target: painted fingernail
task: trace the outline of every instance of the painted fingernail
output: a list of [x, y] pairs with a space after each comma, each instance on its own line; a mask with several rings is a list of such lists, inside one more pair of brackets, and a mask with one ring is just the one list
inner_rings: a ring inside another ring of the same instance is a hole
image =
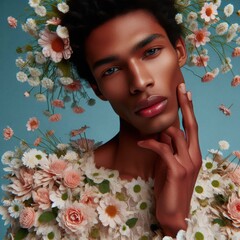
[[192, 101], [192, 94], [189, 90], [187, 93], [187, 97], [189, 101]]
[[180, 87], [180, 91], [184, 94], [186, 94], [186, 87], [184, 83], [181, 83], [179, 87]]

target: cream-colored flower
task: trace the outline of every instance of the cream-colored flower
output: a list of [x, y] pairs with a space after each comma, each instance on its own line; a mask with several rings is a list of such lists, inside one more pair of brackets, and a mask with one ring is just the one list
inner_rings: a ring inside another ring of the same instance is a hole
[[175, 19], [177, 24], [181, 24], [183, 22], [183, 18], [182, 14], [178, 13], [177, 15], [176, 13]]
[[46, 96], [43, 94], [39, 93], [35, 95], [36, 100], [40, 102], [46, 102], [47, 100]]
[[2, 155], [1, 159], [2, 163], [6, 165], [9, 165], [12, 159], [14, 158], [15, 154], [13, 151], [7, 151]]
[[[63, 159], [64, 159], [70, 162], [78, 160], [79, 158], [78, 154], [74, 151], [72, 150], [68, 150], [64, 156]], [[65, 147], [66, 150], [66, 147], [70, 146], [66, 144]]]
[[69, 7], [66, 3], [62, 2], [63, 3], [58, 3], [57, 6], [58, 10], [63, 13], [67, 13], [69, 11]]
[[232, 68], [233, 67], [231, 63], [231, 60], [228, 56], [225, 60], [225, 62], [221, 65], [221, 69], [220, 67], [222, 73], [226, 73], [229, 72]]
[[191, 11], [188, 15], [187, 17], [187, 21], [190, 22], [195, 21], [196, 20], [198, 16], [196, 12]]
[[54, 82], [50, 79], [46, 77], [44, 77], [41, 82], [41, 85], [45, 88], [50, 90], [53, 89], [54, 85]]
[[26, 62], [20, 57], [18, 57], [15, 62], [17, 67], [22, 68], [26, 65]]
[[28, 83], [31, 87], [35, 87], [39, 86], [41, 82], [39, 77], [29, 77], [28, 79]]
[[98, 215], [99, 213], [99, 218], [103, 225], [104, 226], [108, 226], [112, 228], [115, 228], [124, 224], [129, 214], [127, 210], [127, 205], [124, 201], [120, 201], [113, 197], [114, 196], [108, 195], [110, 196], [106, 196], [99, 202], [99, 206], [97, 207]]
[[221, 36], [222, 35], [224, 35], [228, 30], [229, 25], [228, 24], [227, 22], [221, 22], [223, 23], [219, 23], [216, 27], [216, 33]]
[[25, 82], [29, 79], [28, 78], [27, 74], [22, 71], [19, 71], [16, 75], [17, 80], [21, 82]]
[[59, 25], [56, 30], [57, 35], [61, 38], [64, 39], [69, 37], [68, 29], [66, 27]]
[[33, 53], [35, 54], [35, 59], [36, 63], [40, 64], [44, 64], [47, 60], [41, 52], [37, 52]]
[[43, 6], [38, 5], [38, 6], [35, 7], [35, 13], [40, 16], [42, 17], [46, 16], [47, 12], [47, 9]]
[[34, 8], [38, 6], [39, 6], [39, 5], [41, 1], [42, 0], [29, 0], [29, 2], [28, 2], [30, 6]]
[[240, 45], [240, 38], [239, 36], [236, 40], [236, 44], [239, 45]]
[[69, 77], [61, 77], [59, 80], [61, 84], [65, 85], [69, 85], [69, 84], [73, 83], [73, 79]]
[[231, 4], [229, 4], [225, 6], [224, 9], [224, 13], [226, 17], [229, 17], [233, 14], [234, 10], [234, 6]]
[[222, 140], [218, 142], [219, 146], [220, 149], [223, 150], [228, 150], [230, 146], [230, 145], [227, 141], [223, 140]]

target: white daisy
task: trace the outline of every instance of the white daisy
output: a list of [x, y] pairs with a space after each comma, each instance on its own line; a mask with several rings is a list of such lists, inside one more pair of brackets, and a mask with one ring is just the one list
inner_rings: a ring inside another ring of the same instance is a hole
[[61, 185], [59, 188], [59, 189], [54, 190], [50, 191], [49, 196], [49, 197], [52, 202], [52, 208], [57, 207], [59, 209], [63, 209], [66, 204], [66, 203], [69, 199], [70, 196], [69, 195], [67, 192], [66, 188], [65, 187]]
[[24, 165], [30, 168], [33, 168], [44, 163], [44, 162], [48, 161], [47, 159], [47, 155], [43, 152], [39, 150], [35, 149], [30, 149], [30, 150], [24, 153], [22, 159]]
[[194, 188], [194, 194], [197, 198], [202, 199], [204, 199], [209, 198], [213, 196], [213, 194], [212, 190], [210, 186], [211, 184], [209, 180], [207, 179], [201, 179], [199, 180], [198, 180]]
[[29, 79], [28, 78], [27, 74], [21, 71], [19, 71], [16, 75], [17, 80], [21, 82], [25, 82]]
[[133, 179], [132, 181], [125, 184], [125, 187], [127, 192], [132, 198], [135, 202], [138, 202], [140, 200], [145, 200], [150, 198], [151, 197], [149, 193], [149, 185], [139, 177], [137, 179]]
[[15, 200], [12, 201], [10, 207], [8, 208], [8, 212], [9, 212], [11, 217], [16, 218], [18, 218], [22, 209], [23, 209], [24, 205], [19, 201], [15, 199]]
[[69, 146], [69, 144], [67, 144], [59, 143], [58, 145], [57, 143], [57, 148], [60, 150], [66, 150]]
[[125, 236], [130, 237], [130, 230], [129, 226], [125, 225], [127, 224], [122, 224], [124, 225], [120, 226], [119, 230], [121, 234], [121, 235]]
[[211, 172], [213, 170], [217, 168], [217, 162], [213, 161], [214, 160], [209, 157], [206, 157], [205, 161], [204, 159], [202, 164], [203, 170], [204, 171]]
[[225, 183], [222, 178], [219, 174], [213, 174], [210, 178], [210, 182], [212, 189], [214, 193], [224, 193], [224, 188], [225, 186], [226, 188]]
[[6, 165], [9, 165], [12, 159], [14, 158], [15, 154], [13, 151], [7, 151], [2, 155], [1, 159], [2, 163]]
[[114, 228], [118, 225], [120, 225], [120, 226], [124, 224], [128, 216], [127, 205], [124, 201], [120, 201], [113, 197], [114, 196], [108, 195], [110, 196], [105, 196], [99, 203], [99, 207], [98, 205], [97, 210], [99, 214], [99, 218], [103, 225], [104, 226], [108, 226], [112, 228]]
[[42, 236], [42, 240], [57, 240], [61, 239], [61, 232], [58, 226], [56, 225], [50, 224], [46, 224], [48, 225], [40, 225], [37, 230], [37, 235], [41, 235]]

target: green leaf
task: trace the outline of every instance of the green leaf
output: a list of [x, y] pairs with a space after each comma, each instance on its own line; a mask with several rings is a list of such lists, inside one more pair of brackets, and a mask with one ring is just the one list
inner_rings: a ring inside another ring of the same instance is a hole
[[26, 229], [20, 228], [17, 232], [14, 238], [14, 240], [21, 240], [25, 238], [28, 234], [28, 230]]
[[99, 191], [104, 194], [105, 193], [110, 192], [110, 190], [109, 181], [107, 180], [105, 180], [99, 184]]
[[226, 224], [224, 220], [222, 219], [216, 218], [218, 219], [214, 219], [213, 221], [213, 224], [218, 224], [222, 227], [227, 225]]
[[138, 220], [138, 218], [132, 218], [128, 220], [127, 219], [126, 226], [127, 224], [129, 228], [133, 228], [136, 224]]
[[39, 222], [42, 223], [47, 223], [51, 221], [56, 218], [56, 214], [53, 212], [46, 212], [42, 213], [38, 219]]

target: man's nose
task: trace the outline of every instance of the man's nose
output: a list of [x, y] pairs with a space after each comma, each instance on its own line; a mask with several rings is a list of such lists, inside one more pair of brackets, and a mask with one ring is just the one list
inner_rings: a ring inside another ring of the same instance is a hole
[[144, 92], [148, 87], [152, 87], [154, 84], [154, 80], [149, 70], [144, 64], [141, 60], [132, 60], [129, 64], [129, 88], [131, 94], [136, 94], [140, 92]]

